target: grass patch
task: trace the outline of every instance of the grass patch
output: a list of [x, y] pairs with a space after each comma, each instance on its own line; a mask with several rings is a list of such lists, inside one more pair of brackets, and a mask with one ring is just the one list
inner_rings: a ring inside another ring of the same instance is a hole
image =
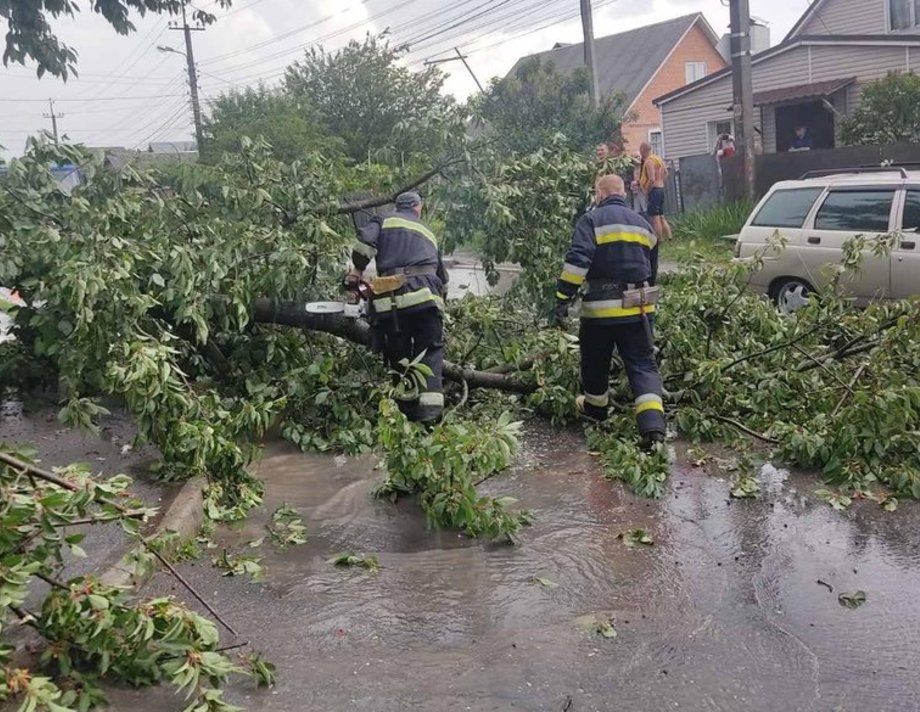
[[660, 256], [661, 263], [676, 263], [681, 266], [696, 264], [710, 264], [729, 261], [733, 256], [734, 242], [720, 238], [698, 239], [675, 239], [664, 244], [661, 249]]
[[723, 238], [739, 233], [752, 209], [752, 203], [743, 201], [685, 214], [671, 222], [674, 240], [663, 245], [661, 258], [662, 262], [676, 262], [681, 265], [692, 264], [722, 262], [730, 260], [733, 254], [734, 242]]
[[726, 235], [738, 234], [754, 207], [748, 200], [707, 209], [695, 211], [681, 216], [672, 222], [673, 233], [676, 239], [717, 239]]

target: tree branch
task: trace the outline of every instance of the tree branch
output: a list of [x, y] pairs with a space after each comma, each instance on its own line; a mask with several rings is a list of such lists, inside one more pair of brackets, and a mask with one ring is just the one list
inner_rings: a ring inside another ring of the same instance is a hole
[[[0, 452], [0, 463], [4, 463], [20, 472], [47, 482], [72, 492], [78, 492], [82, 489], [72, 482], [64, 479], [53, 473], [21, 460], [7, 453]], [[129, 518], [144, 518], [149, 512], [142, 510], [130, 510], [106, 497], [98, 497], [97, 501], [102, 504], [113, 507], [122, 515]]]
[[394, 203], [396, 199], [400, 194], [414, 190], [426, 183], [436, 176], [442, 173], [445, 169], [462, 161], [462, 158], [453, 158], [433, 168], [399, 189], [391, 195], [374, 197], [353, 203], [347, 202], [340, 205], [335, 214], [350, 214]]
[[[362, 345], [370, 347], [371, 341], [370, 327], [365, 321], [347, 318], [340, 314], [314, 314], [306, 312], [302, 303], [284, 302], [279, 303], [267, 298], [259, 298], [253, 303], [252, 312], [253, 322], [268, 323], [326, 333]], [[510, 373], [469, 369], [445, 360], [444, 367], [444, 377], [448, 380], [460, 383], [465, 381], [470, 388], [488, 388], [527, 395], [537, 390], [537, 384], [521, 380], [515, 373]]]
[[780, 441], [757, 432], [737, 421], [733, 419], [717, 415], [711, 416], [716, 420], [732, 426], [741, 431], [757, 439], [770, 444], [777, 445]]

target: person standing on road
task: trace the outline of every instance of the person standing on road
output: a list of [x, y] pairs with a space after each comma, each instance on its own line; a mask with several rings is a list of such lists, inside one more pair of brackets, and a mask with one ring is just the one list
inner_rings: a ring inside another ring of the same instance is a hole
[[[665, 203], [665, 186], [668, 176], [668, 169], [663, 159], [652, 152], [650, 144], [644, 141], [640, 146], [640, 153], [641, 161], [639, 182], [641, 191], [647, 195], [647, 214], [659, 242], [672, 239], [672, 232], [670, 226], [664, 215]], [[653, 257], [653, 284], [657, 279], [658, 250], [657, 245]]]
[[382, 352], [390, 369], [399, 370], [401, 360], [412, 360], [422, 355], [421, 362], [431, 370], [424, 389], [412, 399], [400, 400], [399, 407], [409, 420], [426, 423], [437, 423], [443, 415], [444, 401], [442, 379], [444, 342], [442, 313], [448, 278], [434, 232], [421, 220], [422, 202], [418, 193], [410, 192], [397, 196], [395, 213], [374, 217], [369, 224], [361, 229], [352, 253], [354, 268], [345, 278], [345, 290], [356, 291], [370, 262], [376, 260], [377, 277], [371, 281], [372, 300], [369, 306], [375, 350]]
[[654, 315], [658, 289], [650, 285], [652, 273], [650, 255], [657, 243], [656, 235], [647, 221], [626, 205], [624, 179], [613, 174], [598, 178], [595, 188], [596, 208], [582, 216], [576, 226], [557, 287], [552, 323], [560, 326], [567, 316], [569, 307], [583, 285], [587, 289], [582, 305], [580, 333], [581, 367], [583, 394], [576, 398], [577, 409], [591, 420], [604, 421], [608, 415], [611, 360], [615, 348], [620, 353], [635, 400], [635, 412], [643, 447], [650, 447], [665, 439], [665, 423], [661, 381], [652, 342], [650, 315]]

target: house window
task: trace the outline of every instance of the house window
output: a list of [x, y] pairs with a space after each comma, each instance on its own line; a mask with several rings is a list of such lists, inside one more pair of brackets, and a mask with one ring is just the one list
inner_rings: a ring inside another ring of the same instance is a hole
[[719, 137], [724, 134], [733, 134], [733, 126], [731, 120], [727, 120], [721, 121], [708, 122], [707, 127], [707, 140], [710, 151], [711, 149], [712, 151]]
[[914, 27], [920, 26], [920, 0], [888, 0], [888, 6], [890, 27], [893, 31], [910, 29]]
[[662, 156], [664, 151], [663, 136], [663, 132], [659, 129], [649, 130], [649, 141], [652, 151], [655, 155]]
[[704, 62], [685, 62], [685, 73], [686, 83], [689, 84], [703, 78], [707, 75], [707, 64]]

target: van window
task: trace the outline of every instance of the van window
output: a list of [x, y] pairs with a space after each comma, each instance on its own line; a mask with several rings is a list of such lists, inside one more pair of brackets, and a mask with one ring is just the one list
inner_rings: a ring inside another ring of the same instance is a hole
[[831, 191], [815, 217], [815, 229], [856, 232], [888, 232], [889, 222], [894, 190], [851, 190]]
[[902, 229], [906, 231], [912, 231], [920, 228], [920, 190], [907, 190], [902, 223]]
[[815, 201], [824, 189], [820, 188], [795, 188], [797, 189], [779, 190], [775, 191], [767, 200], [752, 222], [753, 226], [772, 227], [801, 228]]

